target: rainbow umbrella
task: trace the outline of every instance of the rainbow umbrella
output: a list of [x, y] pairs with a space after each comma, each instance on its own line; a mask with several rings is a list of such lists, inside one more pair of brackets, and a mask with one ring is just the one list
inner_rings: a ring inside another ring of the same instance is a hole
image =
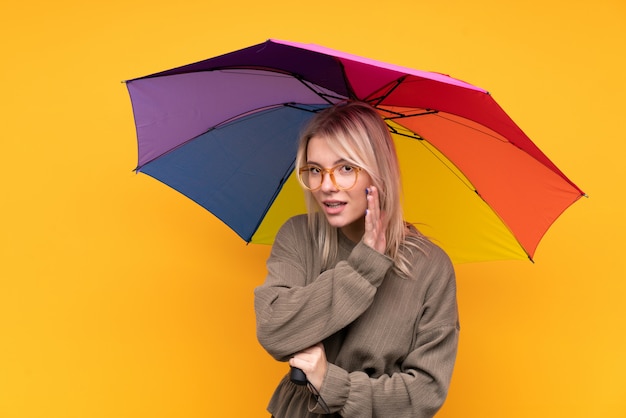
[[400, 159], [404, 190], [405, 218], [446, 250], [454, 262], [532, 258], [540, 240], [559, 215], [585, 193], [568, 179], [524, 133], [485, 90], [445, 75], [400, 67], [310, 44], [273, 40], [189, 65], [126, 81], [132, 104], [138, 139], [138, 172], [143, 172], [172, 187], [204, 207], [225, 223], [247, 242], [271, 244], [277, 230], [287, 218], [306, 211], [302, 192], [293, 173], [298, 134], [307, 120], [319, 110], [345, 100], [362, 100], [374, 106], [386, 121], [393, 135]]

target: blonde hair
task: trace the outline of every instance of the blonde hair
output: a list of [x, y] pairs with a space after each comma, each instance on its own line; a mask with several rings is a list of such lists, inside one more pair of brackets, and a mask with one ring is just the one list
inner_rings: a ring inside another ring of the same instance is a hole
[[[394, 260], [394, 268], [404, 277], [410, 277], [410, 268], [404, 249], [419, 248], [419, 243], [425, 238], [414, 228], [409, 227], [404, 221], [401, 200], [402, 189], [399, 166], [395, 147], [386, 123], [373, 107], [363, 102], [353, 101], [332, 106], [318, 113], [307, 125], [301, 135], [296, 158], [296, 170], [307, 164], [307, 147], [310, 139], [315, 136], [324, 138], [332, 149], [349, 163], [359, 166], [370, 175], [374, 186], [378, 189], [381, 210], [385, 213], [386, 239], [387, 247], [384, 253]], [[318, 241], [322, 254], [322, 264], [324, 268], [329, 268], [337, 253], [337, 229], [332, 227], [327, 221], [311, 192], [305, 189], [308, 210], [309, 228]], [[418, 237], [409, 241], [408, 237]]]

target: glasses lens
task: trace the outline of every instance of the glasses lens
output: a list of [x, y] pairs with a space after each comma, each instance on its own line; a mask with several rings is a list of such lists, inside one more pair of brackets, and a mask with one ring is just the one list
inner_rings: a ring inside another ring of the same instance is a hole
[[318, 177], [321, 179], [322, 173], [318, 172], [319, 168], [312, 166], [305, 166], [300, 169], [299, 173], [299, 178], [302, 184], [307, 188], [312, 190], [317, 188], [321, 184], [321, 180], [314, 180]]
[[348, 165], [342, 165], [334, 168], [333, 172], [334, 182], [335, 186], [340, 189], [346, 190], [352, 188], [356, 183], [358, 168]]

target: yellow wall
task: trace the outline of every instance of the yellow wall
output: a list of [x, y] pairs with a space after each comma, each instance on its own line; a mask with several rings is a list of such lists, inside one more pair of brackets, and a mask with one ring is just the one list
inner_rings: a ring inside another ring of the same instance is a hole
[[0, 237], [0, 417], [264, 417], [265, 403], [285, 365], [274, 363], [255, 342], [252, 289], [262, 282], [268, 247], [247, 246], [205, 211], [147, 176], [133, 174], [136, 150], [130, 102], [122, 81], [261, 42], [270, 37], [315, 43], [406, 66], [446, 73], [487, 88], [536, 143], [592, 197], [576, 203], [551, 229], [536, 252], [536, 265], [523, 262], [484, 263], [458, 266], [462, 340], [450, 395], [440, 417], [626, 417], [626, 306], [624, 158], [626, 6], [622, 0], [519, 1], [479, 0], [368, 2], [363, 0], [302, 2], [268, 0], [218, 1], [24, 1], [0, 5], [0, 141], [1, 214]]

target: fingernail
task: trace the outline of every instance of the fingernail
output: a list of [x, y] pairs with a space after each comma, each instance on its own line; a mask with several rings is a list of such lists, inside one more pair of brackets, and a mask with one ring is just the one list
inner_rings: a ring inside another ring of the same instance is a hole
[[367, 210], [369, 209], [366, 209], [365, 214], [367, 216], [369, 211]]
[[365, 191], [366, 197], [369, 193], [369, 188], [366, 188]]

